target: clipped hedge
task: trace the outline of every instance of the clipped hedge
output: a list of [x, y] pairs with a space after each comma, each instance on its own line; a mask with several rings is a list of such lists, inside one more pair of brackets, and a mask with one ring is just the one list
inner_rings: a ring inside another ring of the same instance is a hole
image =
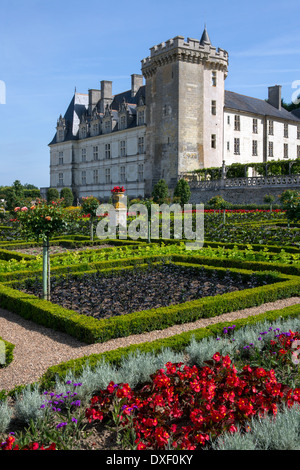
[[182, 352], [189, 344], [193, 336], [197, 342], [205, 338], [212, 337], [217, 337], [222, 334], [223, 328], [235, 325], [235, 331], [248, 325], [254, 325], [264, 321], [275, 322], [276, 320], [288, 318], [296, 318], [300, 316], [300, 305], [294, 305], [277, 310], [274, 310], [240, 319], [237, 319], [232, 322], [221, 322], [185, 332], [165, 338], [143, 343], [131, 345], [102, 353], [94, 354], [71, 360], [65, 362], [51, 367], [42, 375], [39, 382], [43, 388], [48, 389], [55, 385], [56, 377], [64, 378], [68, 371], [72, 370], [75, 375], [79, 376], [85, 366], [95, 367], [102, 359], [116, 366], [120, 365], [122, 359], [130, 354], [135, 352], [159, 354], [163, 350], [168, 348], [176, 352]]
[[0, 247], [0, 259], [2, 260], [9, 261], [10, 259], [23, 260], [31, 260], [35, 258], [35, 256], [33, 255], [29, 255], [21, 253], [17, 253], [17, 252], [4, 249], [1, 249]]
[[[172, 306], [146, 310], [107, 319], [97, 320], [92, 317], [81, 315], [71, 310], [66, 309], [47, 301], [0, 284], [0, 303], [2, 307], [32, 321], [50, 328], [64, 332], [86, 343], [91, 344], [98, 342], [104, 342], [117, 337], [124, 337], [134, 334], [138, 334], [148, 331], [161, 330], [177, 324], [181, 324], [195, 321], [201, 318], [208, 318], [233, 311], [255, 306], [281, 299], [299, 295], [300, 291], [299, 277], [273, 273], [256, 272], [238, 269], [230, 269], [231, 273], [244, 276], [257, 275], [266, 280], [266, 276], [272, 277], [275, 283], [245, 290], [205, 298]], [[204, 268], [208, 270], [217, 270], [220, 276], [229, 270], [221, 267], [186, 264], [191, 267]]]
[[0, 337], [0, 341], [4, 343], [5, 351], [5, 362], [3, 363], [0, 362], [0, 369], [8, 366], [13, 360], [13, 353], [15, 346], [15, 345], [7, 341]]
[[[75, 265], [69, 266], [63, 266], [51, 267], [51, 277], [60, 274], [78, 272], [84, 272], [94, 270], [102, 270], [120, 266], [129, 266], [143, 264], [149, 260], [149, 262], [159, 260], [163, 258], [170, 258], [171, 255], [165, 256], [157, 255], [159, 256], [150, 256], [117, 259], [111, 260], [105, 260], [97, 262], [90, 262], [80, 263]], [[0, 273], [0, 282], [5, 283], [13, 280], [22, 279], [26, 279], [31, 278], [42, 273], [42, 269], [34, 271], [30, 270], [12, 271], [13, 272]]]

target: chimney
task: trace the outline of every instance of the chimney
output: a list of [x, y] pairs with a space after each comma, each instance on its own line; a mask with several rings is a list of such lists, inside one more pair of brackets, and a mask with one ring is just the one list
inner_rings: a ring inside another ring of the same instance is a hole
[[100, 112], [103, 114], [108, 103], [110, 105], [112, 101], [112, 81], [108, 81], [104, 80], [102, 81], [101, 82], [101, 93]]
[[141, 86], [143, 86], [143, 75], [136, 74], [132, 74], [131, 77], [131, 97], [134, 97], [138, 91]]
[[97, 104], [101, 97], [100, 90], [92, 89], [91, 88], [88, 92], [89, 96], [89, 114], [91, 114], [94, 108]]
[[279, 110], [281, 110], [281, 100], [282, 102], [281, 96], [281, 92], [282, 86], [278, 85], [274, 85], [276, 86], [269, 87], [268, 90], [268, 103], [274, 107]]

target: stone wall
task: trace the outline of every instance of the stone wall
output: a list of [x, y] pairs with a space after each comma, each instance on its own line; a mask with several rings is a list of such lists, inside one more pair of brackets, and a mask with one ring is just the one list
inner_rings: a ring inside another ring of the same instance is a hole
[[218, 195], [222, 197], [224, 200], [233, 204], [265, 204], [263, 199], [266, 194], [271, 194], [275, 196], [274, 204], [279, 204], [278, 196], [281, 195], [284, 190], [288, 189], [300, 191], [300, 187], [299, 186], [281, 187], [266, 187], [268, 186], [257, 188], [250, 187], [244, 188], [234, 188], [202, 190], [195, 188], [191, 188], [191, 196], [190, 203], [195, 204], [206, 203], [213, 197]]

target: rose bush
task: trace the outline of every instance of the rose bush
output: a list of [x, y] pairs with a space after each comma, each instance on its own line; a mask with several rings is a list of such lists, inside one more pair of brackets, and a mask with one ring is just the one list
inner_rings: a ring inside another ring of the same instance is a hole
[[16, 215], [16, 220], [20, 223], [22, 232], [26, 238], [34, 237], [38, 241], [40, 238], [44, 240], [62, 232], [67, 228], [67, 212], [64, 210], [59, 201], [53, 201], [49, 205], [46, 201], [38, 199], [36, 203], [29, 208], [27, 206], [21, 207], [16, 207], [14, 211]]

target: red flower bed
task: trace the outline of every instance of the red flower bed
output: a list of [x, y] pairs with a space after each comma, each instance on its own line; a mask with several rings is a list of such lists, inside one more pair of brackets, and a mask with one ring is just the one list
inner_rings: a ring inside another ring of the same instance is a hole
[[195, 366], [167, 363], [165, 369], [161, 369], [152, 375], [152, 383], [146, 384], [139, 390], [132, 390], [128, 384], [115, 384], [111, 382], [107, 388], [101, 391], [91, 399], [91, 405], [86, 411], [86, 416], [90, 422], [110, 418], [113, 410], [119, 409], [118, 420], [124, 431], [133, 425], [137, 438], [135, 443], [138, 450], [151, 449], [163, 449], [170, 444], [174, 449], [187, 450], [200, 449], [211, 439], [226, 431], [235, 432], [238, 424], [246, 427], [252, 416], [264, 416], [270, 413], [276, 416], [278, 404], [285, 403], [289, 406], [300, 401], [300, 389], [291, 389], [277, 382], [274, 370], [267, 371], [261, 367], [252, 368], [248, 365], [239, 373], [229, 357], [216, 353], [206, 366], [199, 368]]
[[35, 442], [29, 443], [29, 444], [25, 446], [20, 448], [16, 443], [15, 445], [15, 439], [11, 434], [6, 440], [5, 442], [1, 443], [0, 444], [0, 450], [56, 450], [56, 444], [54, 443], [50, 444], [48, 447], [44, 447], [44, 446], [40, 444]]

